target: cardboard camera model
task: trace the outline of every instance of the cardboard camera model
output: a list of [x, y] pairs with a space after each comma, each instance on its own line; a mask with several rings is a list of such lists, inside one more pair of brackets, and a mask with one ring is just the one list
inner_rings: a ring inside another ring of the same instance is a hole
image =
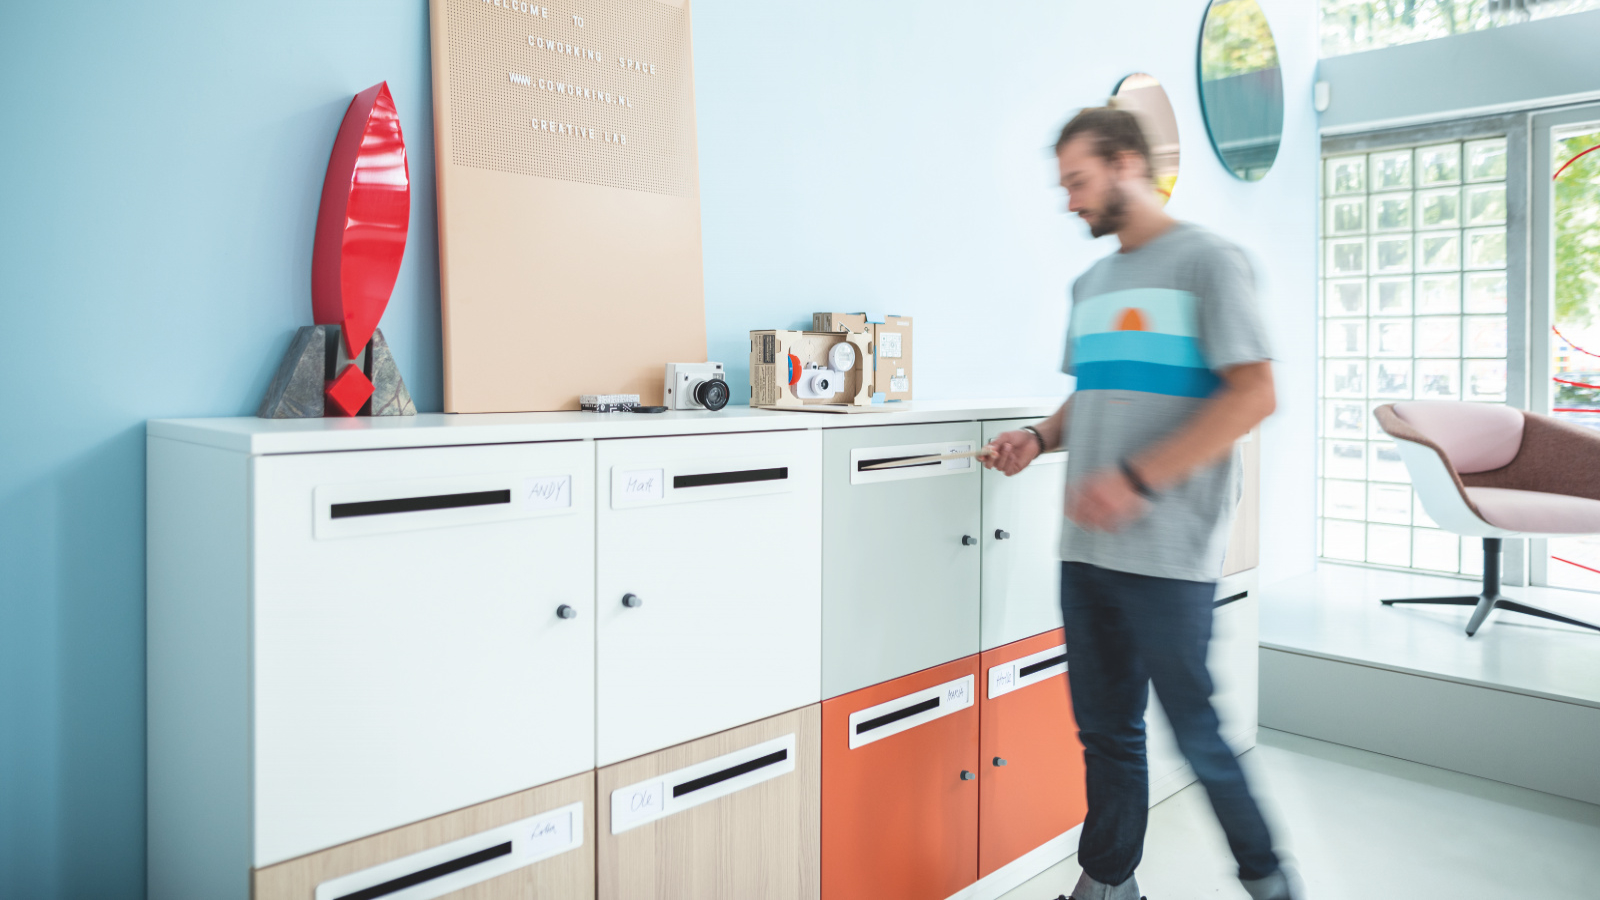
[[730, 392], [726, 382], [723, 364], [715, 362], [699, 363], [666, 363], [663, 405], [672, 410], [687, 410], [704, 409], [714, 412], [723, 409], [729, 402]]
[[771, 330], [751, 332], [751, 407], [801, 409], [819, 411], [847, 412], [870, 406], [873, 384], [869, 375], [869, 338], [863, 334]]

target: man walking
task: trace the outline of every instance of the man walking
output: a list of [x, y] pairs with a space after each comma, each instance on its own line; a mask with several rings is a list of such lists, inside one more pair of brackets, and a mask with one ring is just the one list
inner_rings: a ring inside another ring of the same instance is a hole
[[1275, 409], [1267, 337], [1255, 306], [1252, 271], [1239, 248], [1202, 228], [1169, 217], [1153, 184], [1147, 141], [1131, 112], [1091, 107], [1065, 125], [1055, 147], [1069, 208], [1087, 224], [1093, 237], [1116, 235], [1121, 249], [1096, 263], [1075, 282], [1063, 371], [1077, 377], [1076, 391], [1056, 413], [1035, 427], [999, 435], [985, 464], [1013, 476], [1041, 452], [1066, 447], [1071, 475], [1062, 540], [1061, 602], [1071, 665], [1071, 696], [1085, 755], [1088, 809], [1078, 852], [1083, 873], [1071, 900], [1140, 900], [1134, 872], [1141, 858], [1149, 804], [1144, 725], [1149, 685], [1153, 684], [1182, 751], [1205, 789], [1239, 866], [1240, 880], [1254, 900], [1290, 900], [1291, 889], [1239, 764], [1220, 734], [1206, 659], [1212, 624], [1212, 602], [1232, 515], [1240, 494], [1240, 466], [1234, 444]]

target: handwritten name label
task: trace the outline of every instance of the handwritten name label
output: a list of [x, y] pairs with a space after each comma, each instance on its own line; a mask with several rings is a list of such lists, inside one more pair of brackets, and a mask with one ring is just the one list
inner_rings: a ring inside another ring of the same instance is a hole
[[659, 817], [665, 813], [666, 792], [664, 780], [633, 785], [612, 793], [612, 833], [616, 834], [631, 827], [637, 823]]
[[523, 847], [525, 855], [542, 855], [565, 848], [573, 844], [574, 826], [572, 812], [561, 812], [546, 819], [534, 822]]
[[622, 473], [619, 481], [620, 499], [627, 501], [660, 500], [664, 495], [664, 471], [660, 469], [636, 470]]
[[969, 684], [964, 680], [947, 686], [945, 699], [946, 703], [963, 706], [968, 705], [969, 699]]
[[572, 506], [571, 476], [567, 475], [526, 478], [522, 487], [522, 496], [526, 508], [535, 510], [568, 508]]
[[989, 693], [991, 698], [1006, 693], [1015, 688], [1016, 682], [1016, 666], [1012, 664], [1004, 664], [990, 669], [990, 680]]

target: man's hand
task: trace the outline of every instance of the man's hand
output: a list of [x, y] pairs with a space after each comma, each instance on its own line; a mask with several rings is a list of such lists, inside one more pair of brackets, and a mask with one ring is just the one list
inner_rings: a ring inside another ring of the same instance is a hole
[[1082, 528], [1095, 531], [1114, 532], [1143, 515], [1149, 503], [1138, 494], [1123, 473], [1115, 469], [1105, 469], [1089, 476], [1068, 490], [1065, 512], [1068, 518]]
[[989, 455], [982, 457], [985, 467], [1002, 471], [1007, 477], [1015, 475], [1021, 471], [1035, 458], [1039, 455], [1039, 442], [1031, 432], [1016, 430], [1002, 433], [984, 449], [994, 451]]

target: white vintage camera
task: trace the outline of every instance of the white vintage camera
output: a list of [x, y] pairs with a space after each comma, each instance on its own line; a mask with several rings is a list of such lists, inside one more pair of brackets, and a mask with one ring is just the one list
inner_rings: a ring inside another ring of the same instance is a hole
[[730, 392], [725, 380], [723, 364], [714, 362], [699, 363], [667, 363], [665, 368], [664, 397], [663, 405], [670, 409], [679, 410], [704, 409], [714, 411], [723, 409], [729, 402]]
[[795, 396], [800, 399], [830, 399], [843, 390], [849, 373], [856, 364], [856, 350], [850, 343], [839, 343], [830, 348], [828, 355], [828, 366], [824, 367], [814, 364], [805, 365], [793, 385]]

